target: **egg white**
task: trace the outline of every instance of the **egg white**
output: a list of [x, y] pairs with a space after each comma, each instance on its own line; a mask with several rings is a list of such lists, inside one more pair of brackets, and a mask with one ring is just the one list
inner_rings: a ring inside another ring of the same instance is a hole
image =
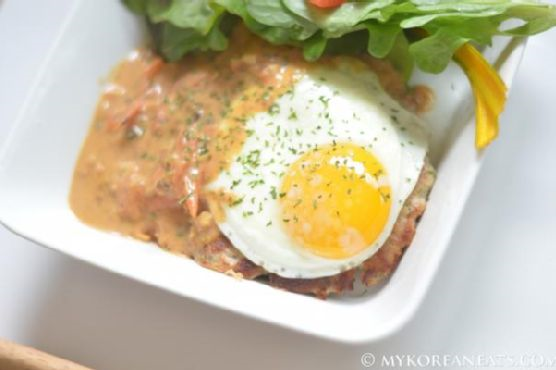
[[[225, 218], [218, 227], [247, 258], [271, 272], [290, 278], [314, 278], [332, 275], [357, 266], [376, 252], [389, 236], [405, 200], [413, 190], [424, 164], [427, 148], [427, 140], [419, 118], [402, 107], [385, 93], [373, 72], [360, 62], [350, 58], [344, 58], [335, 67], [319, 67], [300, 78], [289, 92], [279, 98], [268, 112], [257, 113], [247, 120], [246, 129], [249, 134], [239, 154], [228, 169], [220, 173], [217, 179], [208, 185], [209, 189], [226, 191], [242, 201], [238, 205], [225, 207]], [[283, 226], [279, 198], [275, 196], [280, 190], [283, 175], [291, 163], [295, 162], [305, 151], [319, 146], [346, 142], [352, 143], [372, 152], [387, 171], [391, 190], [391, 208], [388, 220], [382, 232], [375, 242], [357, 255], [344, 259], [328, 259], [314, 255], [299, 245], [286, 232]]]

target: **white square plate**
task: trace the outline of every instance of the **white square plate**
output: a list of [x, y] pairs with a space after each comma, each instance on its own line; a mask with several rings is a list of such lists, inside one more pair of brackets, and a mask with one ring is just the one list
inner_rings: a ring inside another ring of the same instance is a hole
[[[128, 13], [117, 0], [84, 1], [77, 0], [51, 50], [27, 99], [17, 123], [0, 155], [0, 221], [14, 232], [38, 243], [109, 270], [176, 293], [255, 318], [333, 340], [347, 342], [359, 342], [375, 340], [396, 331], [412, 316], [430, 284], [448, 244], [481, 163], [481, 157], [474, 149], [473, 105], [466, 79], [457, 66], [452, 66], [441, 76], [418, 74], [413, 80], [429, 84], [437, 93], [436, 109], [424, 117], [430, 122], [431, 140], [431, 156], [438, 169], [438, 178], [430, 198], [428, 209], [419, 226], [416, 238], [390, 281], [382, 288], [365, 296], [330, 299], [326, 301], [282, 291], [253, 281], [241, 281], [205, 269], [187, 259], [174, 256], [152, 245], [94, 229], [80, 222], [73, 214], [68, 205], [68, 196], [74, 165], [86, 134], [101, 88], [98, 79], [107, 75], [113, 65], [126, 56], [129, 51], [142, 44], [144, 37], [141, 20]], [[498, 40], [487, 53], [497, 64], [505, 81], [510, 84], [523, 52], [523, 43]]]

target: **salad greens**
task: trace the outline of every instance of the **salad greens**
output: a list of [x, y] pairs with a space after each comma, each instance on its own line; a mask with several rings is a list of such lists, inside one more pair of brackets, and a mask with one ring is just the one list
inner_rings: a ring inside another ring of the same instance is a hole
[[[361, 33], [360, 43], [352, 46], [357, 51], [364, 48], [372, 55], [378, 58], [397, 56], [403, 55], [406, 73], [414, 63], [422, 70], [433, 73], [442, 72], [458, 48], [467, 42], [472, 41], [480, 45], [488, 45], [494, 35], [523, 36], [536, 34], [556, 25], [556, 8], [533, 0], [370, 0], [348, 1], [333, 9], [321, 9], [304, 0], [122, 0], [130, 10], [145, 15], [152, 25], [157, 46], [162, 55], [170, 61], [178, 60], [186, 53], [197, 50], [224, 50], [228, 44], [227, 35], [231, 16], [239, 17], [252, 32], [272, 43], [293, 45], [303, 48], [305, 59], [312, 61], [317, 59], [325, 52], [334, 52], [340, 43], [332, 41], [354, 33]], [[420, 28], [427, 30], [427, 36], [412, 43], [408, 42], [407, 29]], [[502, 23], [509, 19], [519, 19], [520, 24], [510, 28], [501, 27]]]

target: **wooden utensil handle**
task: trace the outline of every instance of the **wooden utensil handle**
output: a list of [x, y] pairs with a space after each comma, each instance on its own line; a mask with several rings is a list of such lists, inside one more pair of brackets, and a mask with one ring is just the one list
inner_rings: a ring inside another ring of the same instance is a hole
[[3, 370], [92, 370], [74, 363], [70, 361], [58, 358], [32, 348], [20, 345], [0, 339], [0, 369]]

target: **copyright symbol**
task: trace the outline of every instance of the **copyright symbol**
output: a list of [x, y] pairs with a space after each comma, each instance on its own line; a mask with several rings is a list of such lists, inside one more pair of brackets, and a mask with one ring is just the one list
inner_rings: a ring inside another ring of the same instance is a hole
[[361, 357], [361, 363], [365, 368], [369, 368], [373, 366], [374, 365], [376, 360], [374, 355], [370, 353], [364, 353]]

